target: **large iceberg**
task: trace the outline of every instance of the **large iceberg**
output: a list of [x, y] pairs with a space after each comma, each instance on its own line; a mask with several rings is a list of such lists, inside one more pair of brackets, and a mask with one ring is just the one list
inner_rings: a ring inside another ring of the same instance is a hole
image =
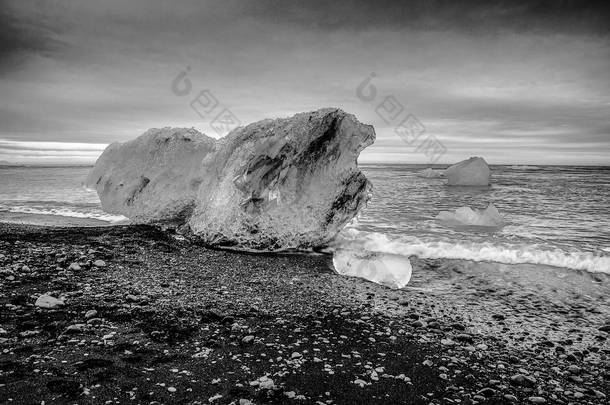
[[505, 222], [496, 207], [491, 202], [485, 210], [474, 210], [467, 206], [458, 208], [454, 212], [448, 211], [442, 211], [437, 215], [436, 219], [451, 225], [466, 226], [477, 226], [496, 227], [503, 226]]
[[373, 187], [357, 167], [357, 158], [362, 150], [374, 142], [375, 134], [373, 126], [361, 124], [355, 117], [340, 110], [328, 108], [283, 119], [264, 120], [233, 131], [217, 141], [193, 129], [175, 128], [152, 129], [132, 141], [110, 144], [97, 161], [87, 180], [87, 185], [96, 188], [104, 211], [126, 216], [135, 223], [154, 224], [174, 228], [185, 234], [192, 235], [209, 244], [268, 250], [314, 247], [327, 244], [366, 203]]
[[484, 159], [480, 157], [472, 157], [468, 159], [455, 164], [445, 170], [444, 174], [447, 179], [447, 185], [454, 186], [489, 186], [491, 183], [491, 171], [488, 165]]

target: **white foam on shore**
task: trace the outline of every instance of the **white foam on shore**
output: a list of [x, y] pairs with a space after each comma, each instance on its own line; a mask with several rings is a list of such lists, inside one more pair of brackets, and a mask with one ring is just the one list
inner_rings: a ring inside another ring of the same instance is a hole
[[463, 260], [497, 262], [507, 264], [536, 264], [610, 274], [610, 256], [601, 253], [597, 254], [590, 252], [575, 251], [569, 252], [559, 249], [549, 250], [537, 245], [500, 245], [489, 242], [484, 243], [468, 242], [424, 241], [414, 237], [410, 238], [391, 238], [384, 234], [373, 232], [360, 232], [353, 229], [343, 230], [339, 240], [340, 248], [361, 249], [371, 252], [397, 254], [409, 257], [459, 259]]
[[6, 211], [5, 212], [29, 214], [61, 216], [68, 217], [88, 219], [95, 219], [111, 223], [117, 223], [129, 220], [125, 217], [120, 215], [114, 215], [101, 212], [82, 212], [76, 211], [66, 208], [53, 208], [43, 209], [21, 206], [14, 206], [3, 209]]

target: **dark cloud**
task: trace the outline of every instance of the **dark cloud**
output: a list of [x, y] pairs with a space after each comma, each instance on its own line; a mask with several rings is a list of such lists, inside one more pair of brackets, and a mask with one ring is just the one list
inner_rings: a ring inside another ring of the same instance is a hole
[[440, 0], [379, 0], [375, 1], [359, 0], [329, 2], [321, 0], [303, 2], [298, 0], [251, 1], [246, 7], [245, 13], [270, 21], [301, 25], [324, 30], [349, 29], [356, 30], [375, 28], [403, 28], [481, 32], [509, 30], [522, 32], [524, 30], [566, 32], [608, 33], [610, 29], [607, 4], [602, 1], [550, 0], [508, 1], [496, 1], [474, 0], [464, 1]]
[[37, 19], [37, 13], [32, 10], [32, 14], [23, 14], [17, 3], [6, 0], [0, 0], [0, 73], [5, 70], [18, 69], [23, 61], [32, 54], [48, 55], [61, 48], [62, 44], [58, 39], [58, 33], [54, 32], [52, 27]]
[[[363, 158], [426, 162], [395, 135], [393, 126], [384, 122], [374, 111], [381, 98], [391, 94], [424, 123], [428, 132], [442, 140], [449, 150], [444, 160], [453, 161], [469, 153], [505, 160], [511, 150], [533, 159], [549, 159], [548, 151], [564, 150], [554, 158], [608, 163], [610, 140], [607, 118], [610, 114], [610, 37], [607, 13], [602, 2], [550, 1], [334, 1], [210, 1], [110, 0], [91, 2], [63, 1], [22, 1], [0, 2], [0, 138], [15, 141], [47, 141], [104, 143], [131, 138], [150, 127], [193, 126], [213, 135], [209, 121], [198, 116], [189, 105], [196, 92], [207, 88], [244, 123], [329, 106], [339, 106], [376, 126], [379, 141], [365, 152]], [[377, 72], [375, 81], [380, 99], [364, 104], [355, 95], [355, 87], [371, 72]], [[188, 65], [194, 93], [180, 98], [169, 91], [172, 79]]]

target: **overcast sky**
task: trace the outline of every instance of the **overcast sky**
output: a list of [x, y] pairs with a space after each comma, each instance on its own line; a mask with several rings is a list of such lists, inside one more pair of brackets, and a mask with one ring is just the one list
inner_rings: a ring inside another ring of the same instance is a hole
[[[610, 164], [610, 23], [602, 3], [563, 1], [474, 1], [466, 2], [444, 1], [148, 1], [0, 1], [0, 160], [27, 162], [92, 162], [106, 143], [132, 139], [151, 127], [194, 127], [210, 136], [219, 137], [209, 124], [216, 114], [227, 107], [243, 125], [267, 117], [282, 117], [323, 107], [340, 107], [375, 127], [379, 139], [361, 155], [361, 162], [428, 163], [430, 157], [417, 148], [419, 140], [434, 139], [446, 148], [438, 163], [450, 163], [479, 154], [491, 163]], [[410, 113], [426, 127], [418, 141], [408, 145], [393, 130]], [[189, 105], [206, 88], [219, 102], [209, 116], [200, 117]], [[376, 111], [387, 96], [403, 106], [401, 114], [388, 123]], [[171, 86], [175, 77], [187, 68], [192, 91], [185, 95], [175, 95]], [[374, 72], [375, 99], [357, 97], [357, 86]]]

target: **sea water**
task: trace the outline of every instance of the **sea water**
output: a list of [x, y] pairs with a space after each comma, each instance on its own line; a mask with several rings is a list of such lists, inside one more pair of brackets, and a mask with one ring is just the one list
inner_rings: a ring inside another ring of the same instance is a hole
[[[424, 178], [417, 176], [425, 167], [418, 165], [369, 165], [362, 168], [373, 184], [374, 194], [368, 205], [352, 223], [341, 234], [335, 246], [360, 251], [397, 254], [409, 257], [458, 259], [512, 264], [531, 263], [594, 272], [610, 273], [610, 167], [540, 166], [492, 166], [492, 187], [447, 187], [443, 178]], [[485, 209], [491, 202], [499, 210], [504, 226], [492, 227], [468, 226], [453, 226], [436, 218], [440, 211], [453, 211], [461, 207]]]
[[[610, 273], [610, 167], [540, 166], [492, 166], [492, 186], [484, 188], [447, 187], [443, 178], [423, 178], [416, 175], [429, 166], [419, 165], [360, 165], [373, 184], [373, 197], [357, 218], [343, 230], [331, 247], [358, 251], [362, 255], [389, 254], [407, 257], [415, 255], [423, 258], [456, 259], [514, 264], [538, 264], [592, 272]], [[82, 186], [90, 167], [0, 167], [0, 221], [12, 213], [31, 215], [43, 214], [51, 216], [102, 220], [110, 224], [125, 221], [125, 217], [106, 213], [102, 210], [96, 192]], [[502, 215], [504, 226], [498, 227], [454, 226], [435, 218], [442, 211], [454, 211], [461, 206], [484, 210], [491, 202]]]
[[0, 221], [9, 217], [7, 213], [14, 213], [40, 215], [87, 219], [95, 219], [110, 223], [114, 223], [125, 220], [123, 216], [107, 214], [103, 211], [96, 191], [85, 188], [83, 184], [91, 167], [76, 166], [54, 167], [44, 167], [38, 166], [26, 167], [0, 166]]

